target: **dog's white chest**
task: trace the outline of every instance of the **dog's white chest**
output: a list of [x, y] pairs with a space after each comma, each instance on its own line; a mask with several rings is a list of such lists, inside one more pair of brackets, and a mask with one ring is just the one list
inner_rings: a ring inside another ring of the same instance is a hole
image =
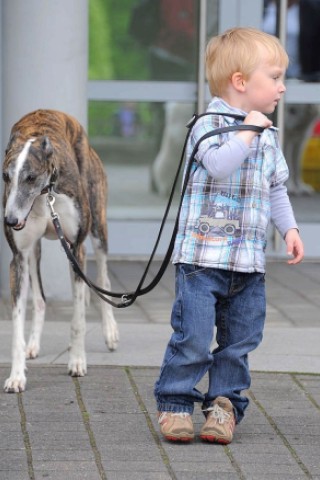
[[[60, 194], [55, 197], [56, 199], [53, 206], [55, 211], [58, 215], [64, 235], [68, 238], [69, 241], [74, 242], [79, 228], [79, 213], [75, 206], [74, 201], [70, 198], [64, 194]], [[44, 235], [46, 238], [55, 240], [57, 238], [55, 230], [53, 224], [49, 208], [46, 204], [47, 209], [49, 213], [49, 217], [47, 221], [46, 228]]]
[[[20, 249], [28, 248], [36, 239], [43, 237], [52, 240], [57, 240], [57, 236], [54, 227], [51, 216], [51, 212], [46, 200], [46, 195], [42, 195], [37, 197], [34, 203], [25, 227], [22, 231], [14, 232], [15, 240]], [[78, 232], [79, 224], [79, 214], [72, 199], [63, 194], [55, 195], [54, 211], [58, 214], [62, 229], [65, 236], [71, 243], [75, 241]]]

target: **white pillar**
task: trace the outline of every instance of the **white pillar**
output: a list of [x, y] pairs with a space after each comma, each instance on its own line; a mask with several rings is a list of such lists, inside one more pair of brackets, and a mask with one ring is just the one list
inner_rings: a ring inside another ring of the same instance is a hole
[[[2, 39], [2, 35], [0, 35], [0, 112], [2, 112], [2, 54], [3, 46]], [[2, 136], [3, 136], [2, 127], [0, 129], [0, 148], [1, 156], [3, 151]], [[2, 25], [2, 4], [0, 1], [0, 28]], [[0, 115], [0, 119], [2, 120], [1, 117]], [[2, 122], [1, 120], [1, 124], [2, 126]], [[1, 192], [1, 187], [0, 190]], [[1, 214], [0, 217], [1, 219]]]
[[[76, 117], [86, 129], [87, 121], [87, 84], [88, 4], [87, 0], [2, 0], [2, 143], [6, 145], [12, 125], [25, 114], [39, 108], [51, 108], [66, 112]], [[42, 268], [45, 291], [48, 297], [66, 298], [70, 297], [69, 267], [58, 243], [46, 241], [43, 245], [43, 257]], [[8, 271], [10, 258], [9, 250], [2, 238], [1, 259], [1, 294], [5, 296], [9, 293]]]

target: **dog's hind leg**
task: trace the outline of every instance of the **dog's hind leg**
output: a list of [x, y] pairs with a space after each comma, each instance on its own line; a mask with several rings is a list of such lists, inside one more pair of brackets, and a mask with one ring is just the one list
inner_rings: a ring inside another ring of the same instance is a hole
[[[111, 351], [116, 349], [119, 341], [119, 333], [117, 324], [113, 312], [112, 306], [101, 299], [99, 299], [102, 319], [102, 328], [105, 341], [108, 347]], [[107, 255], [105, 250], [101, 244], [100, 240], [92, 235], [91, 234], [92, 244], [94, 249], [97, 267], [97, 285], [106, 290], [110, 291], [111, 285], [108, 273], [107, 262]]]
[[[75, 274], [73, 286], [74, 309], [71, 325], [71, 337], [69, 351], [68, 373], [72, 376], [76, 377], [79, 376], [83, 376], [87, 373], [87, 369], [85, 349], [85, 335], [86, 331], [85, 310], [85, 283]], [[84, 245], [73, 247], [73, 252], [76, 257], [80, 267], [84, 272], [85, 266], [85, 256]]]
[[12, 344], [12, 363], [10, 377], [5, 381], [4, 390], [9, 393], [16, 392], [16, 393], [24, 391], [26, 386], [26, 377], [25, 372], [26, 368], [25, 351], [25, 343], [24, 332], [26, 308], [29, 283], [28, 252], [18, 252], [17, 250], [14, 254], [10, 267], [10, 281], [12, 300], [12, 319], [13, 323]]
[[[91, 223], [90, 234], [95, 255], [97, 267], [97, 284], [102, 288], [110, 291], [110, 282], [107, 267], [107, 253], [108, 249], [107, 234], [107, 178], [101, 162], [98, 156], [91, 147], [89, 151], [91, 163], [90, 174], [90, 181], [88, 185], [90, 207], [92, 223]], [[105, 341], [108, 347], [111, 351], [116, 349], [119, 341], [119, 333], [117, 324], [113, 314], [112, 306], [99, 298], [102, 321], [102, 328]]]
[[44, 322], [46, 306], [42, 285], [40, 271], [41, 249], [41, 243], [40, 240], [35, 244], [34, 248], [30, 254], [29, 261], [29, 267], [31, 283], [33, 306], [33, 313], [31, 329], [26, 350], [26, 359], [33, 359], [38, 356], [40, 349], [40, 341]]

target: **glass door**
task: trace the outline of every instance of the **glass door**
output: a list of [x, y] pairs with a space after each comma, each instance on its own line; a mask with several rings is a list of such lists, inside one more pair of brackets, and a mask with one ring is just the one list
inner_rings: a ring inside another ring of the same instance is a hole
[[[117, 2], [110, 0], [90, 0], [89, 105], [89, 134], [91, 142], [105, 164], [109, 187], [108, 215], [110, 246], [110, 255], [147, 256], [151, 253], [166, 206], [187, 130], [185, 125], [196, 109], [197, 93], [199, 25], [199, 0], [124, 0]], [[166, 250], [174, 221], [179, 193], [177, 192], [158, 254], [162, 255]]]
[[[270, 31], [280, 36], [283, 42], [290, 42], [289, 34], [301, 32], [300, 22], [302, 17], [295, 15], [295, 24], [290, 15], [291, 1], [236, 0], [151, 0], [89, 0], [90, 12], [90, 37], [88, 97], [89, 101], [88, 129], [91, 142], [105, 163], [109, 186], [108, 217], [111, 256], [148, 256], [152, 250], [165, 209], [187, 130], [185, 125], [195, 111], [204, 109], [210, 97], [204, 78], [203, 57], [204, 45], [209, 37], [234, 26], [252, 26]], [[320, 159], [318, 117], [318, 105], [320, 98], [319, 78], [313, 76], [309, 66], [308, 75], [288, 75], [286, 99], [275, 120], [283, 133], [281, 139], [291, 171], [291, 182], [288, 186], [301, 230], [310, 252], [319, 256], [319, 247], [313, 243], [320, 225], [318, 202], [320, 194]], [[166, 251], [174, 222], [179, 195], [177, 191], [158, 253], [160, 257]], [[281, 255], [283, 246], [274, 231], [270, 229], [269, 255]]]
[[[320, 231], [320, 213], [319, 209], [320, 191], [320, 57], [315, 46], [320, 42], [320, 2], [312, 0], [265, 0], [262, 19], [261, 28], [270, 33], [277, 35], [286, 47], [290, 61], [287, 72], [285, 101], [279, 106], [275, 120], [280, 129], [280, 138], [289, 168], [290, 176], [287, 186], [290, 197], [305, 245], [306, 257], [318, 257], [320, 253], [318, 238]], [[275, 233], [273, 245], [273, 253], [278, 254], [284, 253], [284, 246]]]

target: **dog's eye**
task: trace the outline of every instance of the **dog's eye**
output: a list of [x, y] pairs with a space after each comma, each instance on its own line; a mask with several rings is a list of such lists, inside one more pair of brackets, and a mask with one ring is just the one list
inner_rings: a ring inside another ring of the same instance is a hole
[[3, 172], [3, 176], [2, 174], [3, 180], [6, 184], [7, 183], [10, 181], [10, 177], [8, 173], [7, 172]]
[[30, 183], [34, 183], [36, 179], [36, 176], [32, 174], [29, 174], [26, 178], [26, 182], [32, 184]]

